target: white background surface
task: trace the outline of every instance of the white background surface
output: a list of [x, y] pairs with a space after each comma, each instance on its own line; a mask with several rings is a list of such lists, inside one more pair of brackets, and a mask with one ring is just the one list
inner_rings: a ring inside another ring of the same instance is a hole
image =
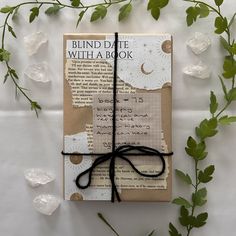
[[[0, 191], [0, 235], [9, 236], [20, 235], [49, 236], [104, 236], [112, 234], [96, 216], [96, 212], [102, 212], [119, 231], [122, 235], [139, 236], [143, 235], [153, 228], [157, 229], [159, 235], [168, 235], [168, 221], [174, 222], [177, 217], [178, 207], [169, 203], [120, 203], [116, 204], [95, 202], [63, 202], [60, 208], [50, 217], [42, 215], [35, 211], [32, 206], [32, 199], [40, 193], [50, 193], [62, 196], [62, 157], [59, 153], [62, 149], [62, 84], [63, 80], [62, 43], [63, 33], [76, 32], [135, 32], [140, 33], [167, 32], [172, 34], [174, 38], [173, 108], [173, 134], [174, 168], [180, 168], [191, 173], [193, 168], [192, 163], [185, 155], [184, 148], [187, 137], [193, 133], [193, 129], [201, 119], [208, 115], [209, 91], [214, 90], [216, 94], [222, 96], [217, 74], [221, 72], [222, 54], [218, 39], [213, 33], [213, 17], [199, 21], [192, 28], [187, 28], [185, 21], [185, 10], [188, 5], [181, 0], [172, 0], [168, 7], [162, 10], [161, 19], [156, 23], [146, 10], [146, 1], [137, 0], [134, 5], [134, 10], [126, 22], [118, 23], [116, 16], [118, 11], [117, 7], [113, 7], [104, 21], [91, 24], [88, 17], [84, 19], [79, 28], [75, 29], [77, 12], [70, 10], [66, 10], [58, 17], [50, 19], [42, 14], [32, 25], [28, 24], [28, 8], [20, 12], [19, 22], [13, 25], [18, 36], [18, 40], [9, 39], [6, 44], [6, 48], [15, 53], [11, 63], [15, 66], [21, 77], [20, 83], [30, 89], [33, 97], [44, 107], [38, 120], [30, 110], [23, 97], [18, 100], [14, 100], [14, 90], [13, 85], [10, 81], [0, 87]], [[208, 224], [192, 235], [220, 236], [233, 234], [236, 220], [236, 180], [235, 138], [236, 126], [231, 126], [220, 130], [220, 134], [208, 142], [209, 156], [204, 164], [215, 163], [216, 171], [214, 181], [209, 184], [208, 202], [205, 207], [209, 210]], [[209, 50], [199, 57], [211, 67], [213, 71], [211, 80], [202, 81], [186, 78], [182, 75], [182, 68], [191, 63], [195, 63], [199, 60], [185, 45], [185, 41], [197, 31], [208, 33], [214, 43]], [[45, 167], [55, 171], [57, 177], [55, 182], [46, 186], [35, 189], [31, 189], [25, 182], [22, 171], [31, 167]], [[48, 85], [40, 85], [24, 78], [23, 73], [28, 63], [47, 61], [50, 65], [52, 72], [52, 83]], [[24, 50], [23, 37], [37, 31], [45, 31], [49, 37], [49, 43], [41, 49], [37, 55], [29, 58]], [[189, 196], [190, 190], [183, 186], [174, 176], [173, 183], [173, 197], [185, 195]], [[224, 6], [224, 14], [231, 17], [236, 8], [235, 0], [226, 0]], [[16, 3], [21, 1], [15, 1], [3, 0], [0, 5]], [[0, 76], [4, 76], [4, 67], [0, 66]], [[235, 111], [236, 106], [231, 106], [230, 114]], [[3, 15], [0, 15], [0, 21], [3, 22]]]

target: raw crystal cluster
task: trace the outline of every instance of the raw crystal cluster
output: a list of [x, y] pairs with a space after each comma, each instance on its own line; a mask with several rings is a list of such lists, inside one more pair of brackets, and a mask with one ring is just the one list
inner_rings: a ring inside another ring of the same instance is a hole
[[24, 41], [26, 50], [29, 56], [31, 56], [37, 53], [40, 48], [43, 44], [47, 43], [48, 39], [46, 34], [42, 32], [38, 32], [34, 33], [24, 37]]
[[29, 169], [25, 170], [24, 175], [26, 180], [31, 187], [37, 187], [41, 185], [44, 185], [48, 183], [53, 181], [55, 179], [55, 175], [52, 172], [37, 168], [31, 168], [33, 169]]
[[194, 65], [190, 65], [184, 68], [183, 71], [184, 74], [191, 76], [195, 78], [202, 79], [206, 79], [210, 77], [211, 73], [210, 68], [206, 65], [201, 62], [197, 63], [199, 64]]
[[189, 48], [197, 55], [201, 54], [202, 53], [208, 49], [211, 44], [211, 41], [209, 37], [205, 34], [198, 32], [196, 32], [194, 36], [195, 37], [190, 38], [186, 43]]
[[43, 214], [48, 215], [52, 215], [52, 214], [59, 206], [61, 202], [61, 200], [57, 197], [53, 195], [47, 194], [43, 194], [38, 196], [33, 200], [33, 205], [36, 210]]
[[50, 73], [48, 64], [45, 62], [43, 62], [41, 63], [29, 65], [26, 69], [24, 73], [26, 77], [37, 82], [39, 82], [46, 83], [51, 81], [50, 77]]

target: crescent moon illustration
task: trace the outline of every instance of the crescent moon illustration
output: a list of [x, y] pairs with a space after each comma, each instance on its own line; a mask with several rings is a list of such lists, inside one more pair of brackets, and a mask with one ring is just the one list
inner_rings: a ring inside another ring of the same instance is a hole
[[154, 70], [149, 71], [149, 72], [144, 69], [144, 64], [145, 64], [144, 62], [141, 66], [141, 72], [146, 75], [148, 75], [152, 73], [153, 71]]

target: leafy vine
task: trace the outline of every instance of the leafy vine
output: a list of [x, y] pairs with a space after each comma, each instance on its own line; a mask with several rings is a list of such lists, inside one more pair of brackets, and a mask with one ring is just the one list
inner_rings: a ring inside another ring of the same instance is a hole
[[[3, 80], [4, 84], [10, 77], [16, 89], [16, 92], [20, 92], [27, 100], [31, 106], [31, 110], [35, 111], [38, 117], [38, 111], [42, 109], [38, 102], [31, 99], [27, 93], [27, 89], [20, 86], [18, 82], [19, 78], [16, 70], [10, 65], [11, 53], [5, 48], [6, 34], [8, 32], [15, 38], [17, 37], [12, 26], [9, 22], [11, 17], [12, 22], [13, 21], [21, 8], [28, 5], [33, 6], [30, 10], [29, 15], [29, 22], [31, 23], [38, 17], [39, 17], [43, 7], [47, 7], [43, 12], [49, 16], [57, 14], [61, 11], [66, 8], [75, 9], [79, 11], [76, 26], [77, 27], [89, 9], [93, 10], [90, 19], [91, 22], [104, 19], [108, 12], [108, 8], [114, 5], [119, 5], [119, 9], [118, 20], [120, 21], [126, 19], [130, 14], [132, 10], [132, 4], [133, 0], [104, 0], [98, 3], [89, 5], [85, 4], [80, 0], [70, 0], [67, 4], [60, 0], [54, 0], [46, 1], [37, 0], [33, 1], [25, 1], [18, 4], [14, 6], [7, 6], [0, 8], [0, 13], [5, 14], [5, 18], [3, 24], [0, 28], [2, 28], [1, 42], [0, 55], [0, 62], [5, 63], [6, 69], [6, 73]], [[159, 20], [161, 8], [164, 8], [169, 2], [169, 0], [148, 0], [147, 10], [151, 12], [152, 17], [156, 20]]]
[[[206, 143], [207, 139], [214, 136], [218, 133], [218, 127], [221, 125], [228, 125], [236, 121], [236, 116], [230, 116], [224, 113], [231, 103], [236, 100], [236, 89], [235, 85], [236, 67], [236, 62], [235, 58], [236, 52], [236, 46], [235, 39], [232, 38], [231, 30], [236, 14], [236, 12], [230, 20], [223, 16], [221, 7], [224, 1], [225, 0], [214, 0], [214, 5], [211, 5], [203, 1], [191, 0], [183, 0], [192, 4], [194, 4], [186, 10], [187, 15], [186, 20], [188, 26], [190, 26], [198, 19], [208, 17], [209, 13], [214, 13], [216, 15], [215, 22], [215, 33], [220, 35], [224, 33], [227, 37], [220, 36], [221, 43], [227, 54], [224, 59], [223, 70], [224, 72], [219, 77], [224, 96], [224, 105], [220, 108], [216, 96], [212, 90], [210, 93], [210, 103], [209, 108], [211, 116], [210, 118], [202, 120], [199, 125], [195, 129], [195, 138], [189, 136], [185, 150], [187, 154], [194, 161], [194, 178], [192, 179], [188, 173], [185, 173], [180, 170], [176, 170], [177, 176], [185, 183], [192, 186], [193, 190], [191, 196], [191, 200], [182, 197], [174, 198], [173, 203], [180, 206], [180, 211], [179, 222], [184, 227], [186, 232], [184, 235], [189, 236], [194, 228], [198, 228], [205, 225], [208, 217], [208, 212], [203, 212], [196, 215], [196, 210], [204, 205], [207, 201], [207, 190], [204, 185], [213, 179], [213, 173], [215, 169], [214, 165], [207, 166], [204, 170], [199, 169], [199, 165], [208, 155]], [[169, 232], [170, 236], [183, 236], [171, 222], [169, 225]], [[225, 82], [227, 81], [231, 83], [228, 89]]]
[[[191, 0], [183, 0], [193, 5], [186, 10], [186, 21], [188, 26], [190, 26], [200, 18], [204, 18], [208, 17], [210, 13], [214, 13], [216, 16], [214, 25], [216, 34], [221, 35], [225, 34], [226, 38], [220, 35], [220, 41], [227, 54], [224, 59], [223, 70], [223, 74], [218, 76], [223, 91], [224, 99], [224, 103], [221, 108], [218, 103], [216, 95], [212, 90], [210, 93], [210, 99], [209, 110], [212, 117], [202, 120], [200, 123], [195, 129], [195, 138], [190, 136], [187, 141], [187, 145], [185, 148], [187, 155], [193, 160], [194, 166], [194, 176], [192, 179], [191, 175], [180, 170], [176, 170], [176, 174], [182, 182], [192, 187], [193, 191], [189, 199], [182, 197], [174, 198], [173, 203], [180, 206], [179, 224], [186, 230], [184, 234], [171, 223], [169, 223], [169, 236], [190, 236], [193, 229], [199, 228], [205, 225], [208, 218], [208, 212], [203, 212], [196, 214], [197, 210], [206, 204], [207, 200], [207, 190], [204, 185], [208, 183], [212, 180], [215, 169], [214, 165], [210, 165], [202, 170], [198, 167], [208, 155], [206, 143], [207, 139], [213, 137], [218, 133], [218, 129], [220, 125], [229, 125], [234, 122], [236, 122], [236, 116], [230, 116], [224, 113], [232, 102], [236, 101], [236, 89], [235, 85], [236, 69], [236, 43], [232, 36], [231, 31], [232, 25], [236, 17], [236, 12], [230, 20], [223, 16], [221, 7], [224, 1], [225, 0], [214, 0], [215, 5], [211, 5], [203, 1]], [[100, 213], [99, 217], [110, 227], [110, 225]], [[150, 235], [153, 235], [155, 231], [152, 231]], [[230, 83], [230, 85], [225, 85]]]

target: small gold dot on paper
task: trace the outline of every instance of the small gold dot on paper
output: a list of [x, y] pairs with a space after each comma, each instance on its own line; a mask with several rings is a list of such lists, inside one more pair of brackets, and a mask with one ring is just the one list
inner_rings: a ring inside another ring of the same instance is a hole
[[168, 54], [171, 53], [172, 47], [171, 41], [169, 40], [167, 40], [163, 42], [162, 45], [162, 50], [166, 53]]
[[78, 155], [74, 156], [70, 156], [70, 161], [74, 164], [76, 165], [81, 163], [82, 157], [81, 155]]
[[81, 194], [77, 193], [73, 193], [70, 197], [70, 200], [73, 201], [82, 201], [83, 200], [83, 196]]

